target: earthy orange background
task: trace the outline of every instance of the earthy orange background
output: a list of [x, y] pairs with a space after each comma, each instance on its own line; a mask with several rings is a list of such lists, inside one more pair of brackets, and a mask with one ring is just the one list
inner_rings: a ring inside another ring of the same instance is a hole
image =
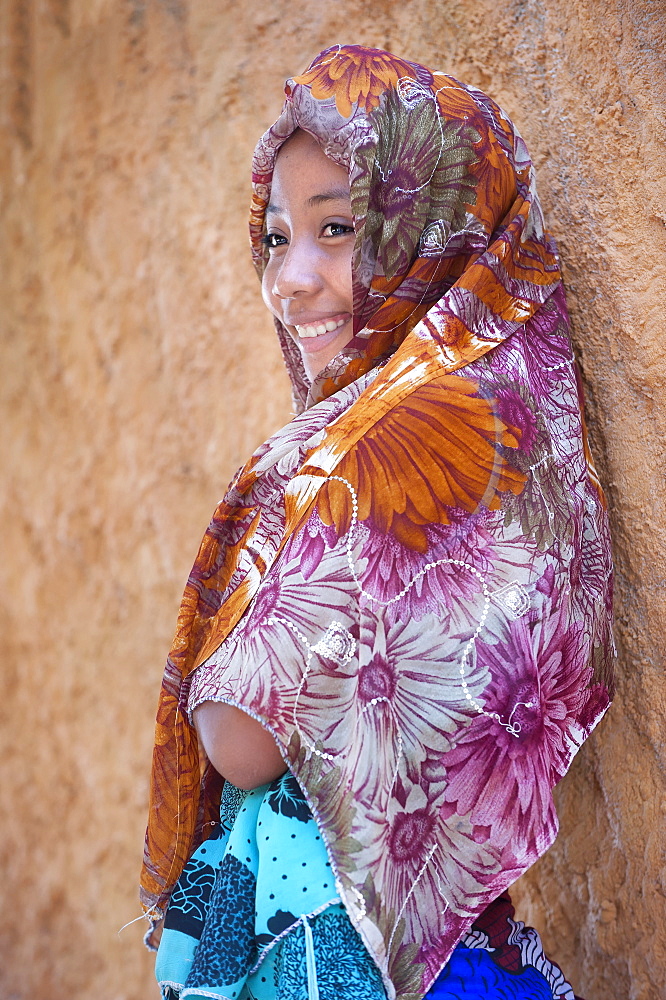
[[283, 78], [303, 68], [318, 49], [341, 40], [387, 47], [487, 89], [515, 118], [533, 153], [549, 223], [559, 239], [587, 393], [592, 440], [611, 506], [616, 553], [619, 668], [619, 700], [557, 793], [563, 827], [557, 844], [515, 891], [522, 915], [535, 924], [587, 1000], [653, 1000], [666, 995], [664, 709], [666, 514], [664, 510], [666, 227], [666, 7], [662, 0], [398, 0], [312, 0], [1, 0], [0, 15], [1, 352], [0, 361], [2, 650], [0, 1000], [151, 1000], [157, 993], [138, 923], [117, 936], [118, 927], [138, 914], [136, 887], [144, 827], [154, 706], [182, 586], [209, 514], [237, 464], [288, 416], [288, 386], [249, 261], [245, 228], [249, 159], [256, 138], [279, 111]]

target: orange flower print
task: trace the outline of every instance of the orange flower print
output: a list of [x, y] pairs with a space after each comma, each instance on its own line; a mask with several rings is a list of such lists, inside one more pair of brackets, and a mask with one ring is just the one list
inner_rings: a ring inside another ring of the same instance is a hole
[[[358, 496], [358, 520], [371, 522], [375, 529], [386, 534], [391, 533], [407, 548], [422, 552], [427, 551], [427, 525], [449, 523], [447, 508], [456, 508], [473, 513], [481, 506], [494, 510], [500, 507], [502, 493], [520, 494], [525, 484], [525, 476], [510, 466], [496, 447], [497, 443], [514, 449], [519, 443], [518, 430], [503, 423], [493, 401], [478, 397], [476, 383], [456, 375], [446, 375], [430, 384], [419, 387], [373, 425], [338, 465], [335, 473], [351, 482]], [[324, 525], [334, 524], [341, 535], [348, 529], [352, 515], [349, 493], [336, 485], [320, 492], [318, 511]]]
[[384, 51], [360, 46], [331, 47], [321, 53], [305, 73], [293, 79], [295, 83], [309, 86], [313, 97], [320, 100], [335, 96], [337, 110], [344, 118], [350, 118], [354, 104], [368, 113], [378, 107], [381, 95], [403, 77], [417, 78], [415, 67], [402, 59]]

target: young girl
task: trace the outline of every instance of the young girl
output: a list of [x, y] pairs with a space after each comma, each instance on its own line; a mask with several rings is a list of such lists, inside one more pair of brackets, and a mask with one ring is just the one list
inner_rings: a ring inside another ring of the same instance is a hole
[[514, 920], [507, 889], [552, 843], [558, 830], [551, 790], [609, 704], [612, 684], [611, 564], [605, 504], [587, 447], [557, 254], [544, 226], [527, 149], [512, 123], [491, 99], [445, 75], [379, 50], [338, 45], [319, 54], [305, 73], [287, 83], [284, 111], [255, 149], [250, 230], [254, 259], [291, 379], [297, 416], [253, 455], [216, 509], [188, 582], [160, 699], [142, 893], [153, 927], [165, 920], [156, 969], [164, 997], [353, 1000], [451, 998], [574, 999], [572, 988], [543, 952], [537, 933]]

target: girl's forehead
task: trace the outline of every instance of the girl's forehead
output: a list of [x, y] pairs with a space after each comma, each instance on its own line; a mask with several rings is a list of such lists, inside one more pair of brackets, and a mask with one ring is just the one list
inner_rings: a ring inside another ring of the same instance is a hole
[[336, 200], [349, 202], [350, 194], [349, 178], [346, 170], [327, 156], [317, 141], [307, 133], [299, 129], [285, 143], [278, 152], [272, 178], [270, 200], [266, 210], [267, 216], [279, 210], [285, 199], [307, 201], [310, 207]]

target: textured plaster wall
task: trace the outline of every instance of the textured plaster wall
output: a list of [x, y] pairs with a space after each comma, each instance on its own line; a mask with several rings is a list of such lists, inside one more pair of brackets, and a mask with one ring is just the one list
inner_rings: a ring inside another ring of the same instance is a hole
[[0, 345], [2, 676], [0, 755], [1, 823], [0, 1000], [142, 1000], [156, 997], [151, 958], [140, 948], [140, 923], [117, 935], [118, 927], [139, 913], [136, 898], [155, 700], [181, 588], [209, 514], [237, 464], [288, 415], [288, 388], [248, 258], [245, 230], [249, 158], [256, 137], [279, 111], [282, 81], [325, 45], [344, 40], [391, 48], [485, 88], [510, 110], [534, 153], [549, 223], [559, 238], [579, 355], [586, 383], [592, 439], [612, 509], [617, 565], [619, 692], [616, 705], [557, 793], [563, 827], [557, 844], [515, 890], [522, 915], [535, 924], [587, 1000], [653, 1000], [666, 994], [664, 683], [666, 544], [664, 494], [666, 282], [665, 11], [663, 0], [371, 0], [253, 0], [2, 0], [0, 7]]

